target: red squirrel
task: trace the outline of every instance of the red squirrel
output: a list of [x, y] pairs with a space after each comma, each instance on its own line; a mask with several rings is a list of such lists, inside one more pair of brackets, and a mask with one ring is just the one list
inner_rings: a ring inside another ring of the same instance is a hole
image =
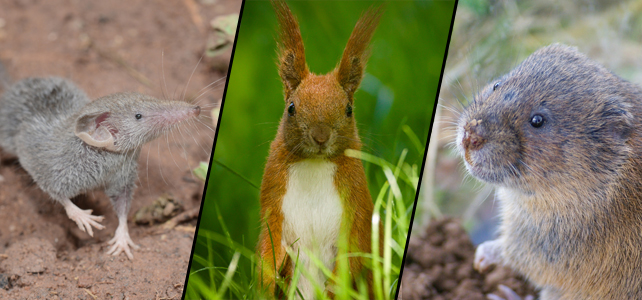
[[[295, 264], [306, 270], [298, 277], [297, 294], [305, 299], [316, 299], [315, 286], [326, 289], [325, 293], [332, 297], [332, 288], [326, 288], [326, 277], [316, 264], [310, 261], [308, 251], [336, 274], [336, 259], [339, 239], [347, 239], [348, 253], [370, 253], [373, 204], [367, 185], [364, 169], [361, 160], [344, 155], [346, 149], [360, 150], [361, 146], [353, 113], [354, 95], [362, 79], [368, 55], [368, 46], [381, 16], [381, 8], [368, 9], [361, 17], [353, 30], [338, 66], [328, 74], [318, 75], [309, 71], [305, 59], [303, 42], [297, 21], [284, 1], [272, 1], [279, 24], [278, 51], [278, 70], [284, 86], [285, 107], [276, 137], [271, 144], [262, 182], [260, 196], [262, 228], [258, 246], [260, 286], [271, 296], [282, 297], [284, 291], [280, 289], [277, 283], [282, 277], [287, 285], [294, 276]], [[350, 273], [354, 284], [357, 278], [365, 278], [372, 295], [372, 275], [362, 256], [354, 255], [349, 258]]]

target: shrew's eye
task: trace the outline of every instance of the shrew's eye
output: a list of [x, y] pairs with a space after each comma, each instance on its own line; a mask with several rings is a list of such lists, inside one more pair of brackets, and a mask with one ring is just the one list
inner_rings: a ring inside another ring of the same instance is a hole
[[292, 101], [288, 107], [288, 115], [290, 116], [294, 116], [295, 114], [295, 106], [293, 102]]
[[141, 119], [142, 118], [142, 114], [139, 114], [139, 113], [135, 115], [136, 120], [137, 119]]
[[534, 114], [536, 115], [533, 115], [530, 121], [531, 126], [532, 126], [535, 128], [539, 128], [544, 124], [545, 120], [543, 116], [539, 114]]
[[351, 104], [348, 104], [346, 108], [346, 113], [347, 117], [351, 117], [352, 115], [353, 110]]
[[500, 86], [500, 82], [496, 82], [493, 86], [493, 91], [494, 91]]

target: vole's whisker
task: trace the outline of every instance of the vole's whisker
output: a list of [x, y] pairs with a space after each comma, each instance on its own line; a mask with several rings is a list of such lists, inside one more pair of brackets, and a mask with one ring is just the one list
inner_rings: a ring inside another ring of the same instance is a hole
[[[470, 99], [469, 99], [464, 91], [464, 89], [458, 77], [456, 80], [456, 81], [458, 85], [460, 92], [465, 101], [466, 105], [470, 103]], [[456, 96], [454, 97], [457, 101], [455, 102], [459, 103], [463, 110], [462, 102], [464, 102], [464, 101], [460, 101], [460, 98]]]
[[[458, 124], [457, 122], [449, 120], [445, 120], [443, 117], [441, 120], [436, 120], [435, 122], [439, 123], [440, 127], [442, 125], [449, 125], [456, 128], [456, 127]], [[443, 127], [441, 128], [445, 129], [447, 128]]]
[[449, 105], [443, 105], [440, 103], [439, 102], [438, 106], [447, 110], [451, 112], [457, 116], [461, 115], [462, 111], [460, 111], [453, 107]]
[[457, 146], [457, 142], [456, 141], [453, 141], [446, 143], [444, 146], [447, 148], [454, 150], [456, 150]]

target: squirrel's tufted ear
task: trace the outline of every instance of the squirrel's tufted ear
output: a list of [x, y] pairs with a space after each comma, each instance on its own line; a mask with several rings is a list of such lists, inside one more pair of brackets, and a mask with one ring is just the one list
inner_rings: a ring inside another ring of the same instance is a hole
[[305, 58], [304, 48], [299, 26], [296, 19], [285, 2], [281, 0], [273, 0], [272, 5], [275, 11], [279, 25], [279, 37], [277, 41], [278, 47], [278, 60], [279, 74], [282, 79], [284, 86], [285, 98], [288, 99], [291, 94], [305, 78], [309, 73]]
[[362, 79], [369, 53], [368, 46], [381, 17], [383, 9], [380, 5], [380, 7], [372, 7], [363, 14], [355, 26], [344, 51], [337, 70], [337, 79], [348, 95], [351, 102], [352, 96], [359, 86]]
[[118, 150], [115, 144], [115, 140], [113, 135], [106, 120], [110, 117], [110, 112], [102, 112], [104, 113], [88, 114], [82, 115], [76, 120], [75, 135], [77, 136], [86, 143], [92, 146], [105, 149], [111, 151], [116, 151]]

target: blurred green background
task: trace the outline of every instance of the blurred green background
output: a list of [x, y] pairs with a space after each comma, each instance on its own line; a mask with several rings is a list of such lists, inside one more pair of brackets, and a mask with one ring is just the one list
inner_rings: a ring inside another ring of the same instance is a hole
[[[288, 3], [300, 24], [309, 69], [316, 74], [329, 72], [336, 66], [351, 32], [362, 12], [372, 5], [385, 4], [385, 12], [371, 42], [372, 52], [360, 90], [356, 92], [354, 113], [364, 146], [362, 150], [395, 163], [404, 147], [409, 150], [406, 161], [421, 166], [442, 65], [454, 5], [454, 1], [294, 1]], [[216, 145], [194, 254], [209, 258], [214, 266], [228, 267], [234, 251], [230, 247], [208, 241], [200, 234], [205, 231], [220, 233], [253, 251], [257, 242], [260, 225], [259, 218], [259, 190], [255, 187], [260, 185], [270, 143], [276, 134], [278, 123], [285, 107], [281, 84], [276, 65], [276, 18], [268, 1], [246, 1], [244, 8]], [[365, 164], [371, 192], [375, 196], [385, 180], [378, 167]], [[401, 130], [407, 124], [418, 137], [419, 146]], [[250, 274], [250, 261], [239, 261], [239, 273]], [[190, 273], [206, 267], [194, 260]], [[207, 272], [196, 272], [193, 276], [209, 276]]]

